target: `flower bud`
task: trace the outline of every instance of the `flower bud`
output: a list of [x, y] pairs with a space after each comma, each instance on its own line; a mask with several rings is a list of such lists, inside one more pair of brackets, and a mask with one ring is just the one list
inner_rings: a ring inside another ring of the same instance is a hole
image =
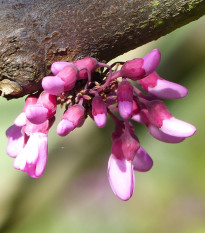
[[98, 68], [98, 61], [94, 58], [90, 57], [86, 57], [82, 59], [75, 62], [74, 61], [74, 65], [79, 69], [82, 68], [87, 68], [85, 69], [80, 70], [78, 76], [78, 80], [85, 79], [89, 78], [88, 77], [88, 72], [92, 73], [93, 72]]
[[157, 127], [158, 128], [164, 133], [175, 137], [182, 137], [182, 138], [191, 136], [195, 133], [196, 129], [194, 126], [188, 123], [178, 119], [172, 116], [167, 109], [165, 105], [162, 101], [152, 101], [151, 105], [149, 107], [149, 117], [150, 123]]
[[142, 66], [144, 62], [145, 61], [141, 58], [137, 58], [132, 60], [131, 60], [124, 63], [120, 71], [121, 76], [124, 78], [128, 78], [134, 80], [138, 80], [145, 77], [146, 73]]
[[154, 49], [154, 50], [147, 54], [143, 59], [139, 58], [138, 58], [125, 62], [120, 71], [121, 76], [124, 78], [129, 78], [133, 80], [137, 80], [141, 79], [155, 71], [160, 62], [161, 56], [160, 52], [158, 49]]
[[146, 77], [138, 81], [138, 82], [142, 87], [144, 90], [155, 96], [159, 98], [168, 99], [177, 99], [185, 97], [188, 93], [188, 91], [185, 87], [173, 82], [168, 81], [163, 79], [155, 72], [152, 73]]
[[83, 106], [79, 104], [74, 104], [76, 105], [71, 106], [64, 114], [61, 121], [58, 125], [57, 130], [58, 135], [61, 136], [65, 136], [77, 127], [81, 127], [84, 122], [84, 116], [85, 110]]
[[46, 91], [39, 96], [37, 103], [33, 105], [29, 105], [26, 110], [26, 116], [28, 120], [34, 124], [40, 124], [51, 118], [55, 115], [57, 103], [56, 96], [48, 94]]
[[51, 72], [55, 75], [56, 75], [65, 67], [71, 64], [74, 64], [70, 62], [54, 62], [51, 66]]
[[120, 114], [122, 118], [127, 119], [131, 117], [133, 108], [133, 88], [132, 84], [128, 81], [127, 80], [123, 80], [120, 84], [118, 88], [117, 95], [118, 107]]
[[47, 76], [43, 78], [42, 82], [42, 86], [44, 90], [50, 94], [58, 96], [59, 95], [63, 92], [66, 91], [73, 89], [77, 80], [78, 75], [78, 71], [76, 67], [73, 65], [71, 64], [66, 66], [55, 76]]
[[95, 96], [92, 101], [92, 115], [94, 119], [95, 122], [99, 128], [103, 128], [106, 124], [107, 116], [107, 111], [106, 106], [103, 100], [100, 96]]
[[161, 58], [161, 54], [159, 50], [158, 49], [154, 49], [143, 58], [144, 62], [142, 66], [142, 69], [144, 69], [146, 74], [146, 76], [154, 72], [158, 66], [160, 62]]

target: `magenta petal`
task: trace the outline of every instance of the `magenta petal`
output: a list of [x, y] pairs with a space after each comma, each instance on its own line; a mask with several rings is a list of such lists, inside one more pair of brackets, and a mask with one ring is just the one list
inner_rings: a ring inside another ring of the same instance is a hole
[[153, 125], [149, 125], [148, 128], [149, 133], [155, 138], [158, 140], [168, 143], [178, 143], [184, 141], [185, 137], [178, 137], [169, 135], [161, 131], [160, 129]]
[[159, 50], [158, 49], [154, 49], [143, 58], [144, 62], [144, 63], [142, 67], [145, 70], [146, 74], [147, 75], [148, 75], [155, 71], [159, 64], [161, 59], [161, 54]]
[[14, 122], [15, 125], [18, 126], [22, 127], [23, 126], [26, 124], [26, 116], [25, 112], [21, 112], [16, 118]]
[[117, 159], [114, 155], [111, 154], [108, 164], [108, 177], [110, 184], [111, 187], [116, 196], [118, 196], [120, 199], [125, 201], [130, 199], [133, 193], [133, 191], [135, 183], [135, 179], [133, 170], [133, 166], [131, 161], [123, 160], [125, 159], [121, 160]]
[[19, 154], [23, 147], [24, 143], [24, 138], [21, 132], [22, 128], [15, 125], [12, 125], [12, 126], [8, 128], [6, 132], [6, 136], [8, 137], [8, 141], [6, 150], [7, 154], [11, 157], [15, 157]]
[[126, 101], [119, 101], [118, 106], [119, 111], [122, 118], [127, 119], [131, 117], [132, 113], [132, 102]]
[[35, 105], [31, 105], [27, 107], [26, 112], [26, 116], [29, 121], [34, 124], [40, 124], [46, 121], [48, 117], [48, 109], [42, 106], [43, 105], [36, 104]]
[[54, 62], [51, 66], [51, 72], [55, 75], [57, 75], [64, 67], [69, 65], [73, 63], [67, 62]]
[[189, 137], [193, 135], [196, 131], [196, 128], [192, 125], [188, 123], [173, 117], [171, 117], [171, 118], [163, 120], [163, 124], [161, 128], [159, 129], [163, 132], [169, 135], [177, 137]]
[[102, 113], [104, 114], [98, 114], [94, 116], [94, 120], [95, 122], [99, 128], [103, 128], [106, 124], [107, 117], [106, 114]]
[[57, 127], [57, 134], [60, 136], [65, 136], [71, 132], [71, 131], [75, 129], [75, 127], [72, 122], [68, 120], [62, 119], [59, 123]]
[[148, 92], [160, 98], [167, 99], [177, 99], [185, 97], [188, 93], [188, 90], [183, 86], [176, 83], [165, 80], [163, 80], [159, 79], [158, 81], [157, 79], [157, 85], [154, 87], [148, 87]]
[[56, 95], [57, 96], [63, 92], [64, 92], [65, 83], [62, 79], [57, 76], [47, 76], [43, 78], [42, 82], [42, 86], [45, 91], [52, 95]]
[[152, 167], [153, 165], [153, 161], [152, 159], [146, 151], [141, 147], [140, 147], [137, 152], [132, 162], [133, 166], [134, 166], [134, 170], [138, 171], [143, 172], [149, 171]]

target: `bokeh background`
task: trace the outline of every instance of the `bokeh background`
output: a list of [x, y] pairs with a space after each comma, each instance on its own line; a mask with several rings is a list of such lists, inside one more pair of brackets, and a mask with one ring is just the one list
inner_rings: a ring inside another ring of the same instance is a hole
[[190, 90], [186, 99], [165, 101], [170, 111], [175, 116], [191, 123], [197, 127], [197, 133], [192, 137], [179, 144], [168, 144], [157, 141], [149, 135], [144, 127], [136, 123], [135, 128], [136, 133], [140, 140], [141, 144], [148, 152], [154, 160], [154, 165], [152, 170], [146, 173], [135, 172], [136, 185], [133, 197], [127, 202], [123, 202], [116, 197], [109, 186], [107, 175], [107, 162], [110, 154], [111, 142], [110, 136], [114, 126], [110, 120], [104, 129], [98, 129], [89, 118], [83, 127], [73, 132], [65, 138], [61, 138], [55, 134], [55, 124], [49, 135], [49, 157], [45, 174], [39, 179], [32, 179], [26, 174], [12, 168], [13, 159], [5, 154], [6, 142], [5, 132], [24, 106], [24, 99], [7, 101], [1, 97], [0, 102], [1, 115], [0, 126], [0, 232], [7, 233], [34, 233], [38, 232], [51, 233], [105, 233], [109, 232], [116, 233], [205, 233], [205, 227], [205, 97], [205, 16], [200, 19], [158, 40], [121, 56], [118, 60], [124, 61], [137, 57], [142, 57], [148, 52], [155, 48], [160, 48], [162, 55], [162, 61], [157, 71], [163, 78], [174, 81], [186, 86]]

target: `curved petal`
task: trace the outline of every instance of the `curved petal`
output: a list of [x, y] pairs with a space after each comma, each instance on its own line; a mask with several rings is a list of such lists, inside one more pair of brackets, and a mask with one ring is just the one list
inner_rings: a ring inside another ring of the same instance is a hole
[[146, 74], [147, 75], [148, 75], [155, 71], [155, 70], [158, 66], [160, 62], [161, 58], [161, 54], [159, 50], [158, 49], [154, 49], [143, 58], [144, 62], [143, 66], [141, 67], [145, 70]]
[[39, 137], [39, 142], [38, 155], [38, 159], [36, 163], [35, 175], [36, 177], [34, 178], [37, 178], [41, 176], [44, 172], [46, 166], [48, 154], [48, 136], [45, 134], [40, 134]]
[[65, 119], [62, 119], [59, 123], [57, 127], [57, 134], [60, 136], [64, 136], [68, 135], [71, 131], [75, 129], [75, 128], [74, 124], [70, 121]]
[[42, 86], [44, 90], [50, 94], [55, 95], [57, 96], [63, 92], [64, 92], [65, 83], [60, 77], [56, 76], [47, 76], [43, 78], [42, 82]]
[[51, 72], [55, 75], [56, 75], [65, 67], [73, 63], [69, 62], [54, 62], [51, 66]]
[[143, 172], [149, 171], [152, 167], [153, 165], [153, 161], [151, 157], [149, 155], [144, 149], [145, 148], [140, 147], [137, 152], [132, 162], [134, 169], [134, 170], [138, 171]]
[[8, 128], [6, 132], [6, 136], [8, 137], [8, 141], [6, 150], [7, 154], [11, 157], [16, 157], [20, 152], [23, 148], [24, 142], [24, 138], [21, 131], [22, 129], [23, 128], [15, 125], [12, 125], [12, 126]]
[[178, 143], [184, 141], [185, 137], [178, 137], [169, 135], [161, 131], [160, 129], [155, 126], [150, 124], [148, 127], [148, 130], [151, 135], [158, 140], [168, 143]]
[[177, 99], [185, 97], [188, 93], [188, 90], [183, 86], [176, 83], [165, 80], [160, 79], [156, 81], [158, 82], [157, 83], [155, 87], [148, 87], [148, 92], [155, 96], [160, 97], [158, 98], [169, 99]]
[[34, 124], [41, 124], [47, 120], [48, 118], [48, 109], [43, 106], [39, 104], [34, 104], [36, 105], [30, 105], [26, 110], [26, 116], [29, 121]]
[[193, 135], [196, 131], [196, 128], [192, 125], [188, 123], [178, 119], [174, 117], [171, 117], [171, 118], [163, 120], [163, 123], [161, 128], [159, 129], [166, 134], [177, 137], [189, 137]]
[[14, 123], [16, 126], [23, 127], [25, 124], [26, 126], [26, 116], [25, 112], [21, 112], [16, 118], [14, 121]]
[[116, 196], [118, 196], [120, 199], [125, 201], [130, 199], [133, 193], [135, 183], [135, 179], [134, 175], [132, 162], [124, 159], [122, 160], [117, 159], [113, 154], [111, 154], [108, 164], [108, 177], [110, 184], [111, 187]]

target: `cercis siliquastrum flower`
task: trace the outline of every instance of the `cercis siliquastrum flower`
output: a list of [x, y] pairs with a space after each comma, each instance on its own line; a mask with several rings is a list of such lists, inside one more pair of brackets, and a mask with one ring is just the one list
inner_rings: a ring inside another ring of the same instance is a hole
[[48, 132], [55, 119], [56, 107], [59, 104], [65, 107], [65, 111], [57, 127], [57, 134], [61, 136], [65, 136], [77, 127], [81, 127], [88, 115], [93, 119], [99, 128], [105, 127], [108, 114], [114, 122], [115, 127], [111, 137], [113, 143], [108, 164], [108, 178], [113, 191], [121, 200], [128, 200], [132, 196], [135, 183], [134, 171], [143, 172], [149, 171], [153, 165], [153, 160], [141, 145], [134, 131], [134, 127], [131, 120], [145, 125], [152, 136], [161, 141], [169, 143], [177, 143], [194, 134], [196, 130], [194, 126], [172, 116], [161, 99], [176, 99], [185, 97], [188, 92], [186, 88], [178, 84], [163, 79], [155, 71], [160, 62], [161, 55], [158, 49], [154, 49], [143, 58], [138, 58], [125, 62], [114, 63], [110, 66], [106, 64], [98, 62], [95, 58], [89, 57], [73, 62], [56, 62], [52, 64], [51, 69], [53, 76], [47, 76], [43, 78], [42, 85], [44, 92], [40, 94], [31, 95], [26, 98], [24, 109], [15, 120], [13, 125], [7, 130], [6, 134], [8, 138], [7, 151], [8, 155], [14, 158], [14, 167], [28, 173], [31, 177], [36, 178], [40, 177], [43, 173], [45, 169], [48, 153], [48, 145], [47, 140]]

